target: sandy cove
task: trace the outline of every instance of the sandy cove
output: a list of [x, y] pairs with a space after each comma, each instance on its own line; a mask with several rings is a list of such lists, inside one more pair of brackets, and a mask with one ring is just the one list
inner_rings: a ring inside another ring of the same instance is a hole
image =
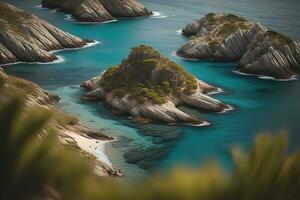
[[92, 155], [96, 158], [98, 162], [95, 166], [95, 173], [100, 176], [108, 176], [110, 175], [123, 176], [123, 174], [121, 174], [120, 170], [116, 169], [114, 169], [112, 164], [105, 153], [105, 145], [110, 142], [111, 142], [116, 140], [106, 140], [96, 139], [91, 137], [87, 135], [82, 135], [72, 131], [73, 130], [64, 130], [63, 133], [73, 139], [82, 150]]

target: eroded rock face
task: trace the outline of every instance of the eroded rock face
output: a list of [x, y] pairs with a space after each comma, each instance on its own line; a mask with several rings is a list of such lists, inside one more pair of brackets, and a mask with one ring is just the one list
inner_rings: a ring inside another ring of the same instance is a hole
[[160, 55], [160, 53], [152, 48], [147, 46], [142, 45], [134, 48], [128, 58], [122, 61], [120, 65], [109, 69], [100, 75], [92, 79], [87, 81], [82, 86], [89, 92], [82, 98], [86, 100], [104, 101], [119, 113], [129, 114], [136, 118], [169, 123], [181, 122], [182, 123], [206, 124], [208, 123], [177, 108], [180, 104], [209, 111], [216, 112], [222, 112], [229, 109], [229, 106], [219, 101], [208, 96], [207, 93], [218, 91], [219, 89], [202, 82], [183, 70], [179, 65]]
[[250, 43], [246, 52], [240, 60], [238, 64], [238, 69], [242, 72], [253, 74], [261, 75], [265, 75], [273, 77], [280, 79], [287, 79], [294, 75], [295, 73], [299, 72], [300, 67], [299, 56], [299, 44], [293, 41], [287, 37], [278, 33], [271, 31], [267, 31], [257, 35], [251, 43]]
[[89, 1], [85, 1], [83, 2], [74, 9], [73, 15], [76, 20], [81, 21], [89, 21], [94, 22], [92, 21], [102, 22], [112, 20], [115, 18], [105, 9], [102, 4], [99, 3], [99, 0], [91, 0]]
[[146, 9], [142, 4], [135, 0], [100, 0], [100, 1], [107, 10], [115, 17], [136, 17], [147, 16], [151, 14], [151, 12]]
[[50, 8], [57, 8], [64, 12], [71, 13], [74, 18], [79, 21], [88, 22], [101, 22], [113, 20], [113, 19], [123, 17], [136, 17], [147, 16], [151, 15], [151, 11], [149, 11], [140, 3], [136, 0], [42, 0], [42, 6]]
[[49, 51], [67, 48], [76, 48], [85, 46], [90, 41], [84, 40], [63, 31], [44, 21], [39, 19], [39, 18], [9, 4], [0, 2], [0, 42], [0, 64], [6, 64], [20, 61], [23, 62], [50, 62], [58, 58], [54, 55], [50, 54]]
[[238, 62], [238, 70], [245, 73], [269, 76], [279, 79], [287, 79], [299, 72], [300, 65], [299, 58], [299, 44], [288, 37], [284, 35], [270, 30], [258, 23], [251, 22], [241, 17], [230, 14], [215, 14], [211, 13], [205, 17], [186, 26], [182, 31], [185, 36], [192, 36], [190, 40], [177, 51], [178, 55], [188, 58], [199, 59], [211, 59], [219, 61], [234, 61]]

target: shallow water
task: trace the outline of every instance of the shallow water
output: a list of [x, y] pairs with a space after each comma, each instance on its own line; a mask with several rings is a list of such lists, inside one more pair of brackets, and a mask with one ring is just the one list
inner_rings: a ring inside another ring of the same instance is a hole
[[[149, 159], [139, 164], [141, 166], [165, 172], [179, 164], [187, 165], [192, 167], [200, 165], [208, 158], [213, 157], [230, 169], [231, 165], [228, 148], [233, 144], [239, 144], [247, 148], [258, 131], [267, 130], [277, 130], [284, 128], [290, 130], [291, 144], [291, 150], [300, 145], [299, 126], [297, 122], [299, 118], [299, 81], [281, 82], [260, 79], [250, 76], [244, 76], [233, 73], [235, 63], [220, 63], [201, 61], [190, 61], [177, 57], [174, 53], [187, 39], [179, 34], [179, 30], [194, 19], [199, 18], [210, 12], [222, 12], [239, 14], [249, 19], [257, 21], [271, 28], [284, 33], [295, 39], [300, 41], [300, 8], [297, 4], [297, 0], [264, 0], [200, 0], [143, 0], [142, 2], [154, 11], [160, 12], [151, 17], [132, 20], [121, 20], [113, 23], [97, 24], [87, 24], [71, 23], [63, 13], [55, 13], [51, 10], [38, 8], [39, 0], [9, 0], [5, 0], [33, 13], [68, 32], [84, 38], [98, 40], [100, 44], [86, 49], [56, 52], [55, 54], [63, 58], [64, 62], [49, 65], [33, 64], [20, 64], [6, 67], [5, 69], [8, 73], [28, 79], [57, 94], [61, 97], [63, 101], [58, 105], [64, 110], [79, 116], [82, 121], [106, 134], [117, 137], [120, 141], [109, 144], [106, 149], [108, 155], [114, 165], [122, 169], [128, 180], [133, 181], [139, 180], [151, 174], [148, 170], [144, 170], [134, 164], [127, 164], [122, 155], [131, 149], [145, 149], [151, 147], [159, 148], [163, 156], [158, 159]], [[222, 88], [226, 92], [213, 96], [235, 107], [234, 111], [223, 114], [202, 113], [188, 108], [182, 108], [200, 116], [213, 124], [211, 126], [205, 127], [155, 125], [138, 125], [133, 123], [127, 117], [113, 116], [105, 106], [99, 103], [87, 103], [79, 99], [83, 92], [78, 86], [84, 81], [98, 74], [109, 66], [118, 64], [127, 56], [131, 48], [139, 44], [151, 45], [163, 54], [181, 65], [188, 71], [200, 79]], [[178, 139], [171, 140], [159, 137], [160, 133], [169, 135]]]

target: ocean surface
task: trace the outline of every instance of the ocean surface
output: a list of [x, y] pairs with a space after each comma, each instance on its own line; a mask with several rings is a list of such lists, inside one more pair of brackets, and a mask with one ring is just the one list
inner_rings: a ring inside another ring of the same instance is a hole
[[[62, 29], [80, 37], [96, 40], [100, 43], [92, 47], [78, 50], [56, 52], [63, 62], [48, 64], [19, 64], [4, 67], [7, 73], [28, 79], [39, 84], [44, 88], [59, 95], [62, 100], [58, 107], [79, 117], [86, 124], [105, 134], [116, 137], [118, 141], [109, 143], [106, 148], [106, 153], [114, 166], [121, 169], [125, 175], [127, 180], [138, 181], [147, 177], [157, 171], [165, 173], [176, 166], [181, 165], [196, 167], [202, 164], [208, 159], [215, 159], [225, 166], [229, 171], [232, 167], [229, 150], [232, 144], [237, 144], [247, 149], [258, 132], [269, 131], [288, 130], [290, 134], [290, 151], [300, 146], [300, 125], [299, 121], [300, 81], [281, 82], [240, 75], [233, 73], [235, 63], [219, 63], [207, 61], [196, 61], [186, 60], [176, 56], [174, 52], [188, 39], [178, 33], [187, 23], [204, 16], [210, 12], [232, 13], [241, 15], [251, 20], [258, 21], [270, 28], [286, 34], [296, 40], [300, 40], [300, 8], [298, 0], [195, 0], [140, 0], [150, 9], [156, 12], [152, 17], [127, 20], [120, 20], [116, 22], [101, 24], [89, 24], [75, 23], [67, 16], [54, 10], [39, 8], [39, 0], [4, 0], [35, 14]], [[85, 92], [79, 87], [82, 82], [99, 74], [110, 66], [115, 65], [128, 56], [131, 48], [140, 44], [149, 45], [157, 49], [165, 56], [175, 61], [196, 77], [211, 84], [222, 88], [225, 92], [213, 96], [233, 106], [236, 110], [223, 114], [205, 113], [189, 108], [182, 108], [210, 122], [211, 126], [199, 127], [157, 124], [141, 125], [133, 123], [130, 118], [123, 116], [116, 116], [110, 113], [106, 106], [100, 103], [91, 103], [80, 100], [80, 96]], [[127, 164], [123, 154], [130, 156], [140, 154], [146, 157], [138, 163]]]

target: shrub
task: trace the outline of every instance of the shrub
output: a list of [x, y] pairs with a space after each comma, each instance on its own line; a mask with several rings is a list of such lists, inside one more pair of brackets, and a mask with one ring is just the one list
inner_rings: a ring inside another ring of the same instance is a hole
[[216, 47], [222, 44], [223, 43], [219, 40], [215, 39], [210, 41], [208, 42], [210, 43], [208, 43], [210, 47]]
[[265, 33], [265, 34], [276, 42], [282, 43], [285, 44], [290, 44], [294, 41], [292, 39], [285, 35], [277, 32], [275, 31], [270, 31], [270, 30]]
[[184, 94], [187, 95], [192, 95], [193, 93], [192, 89], [190, 88], [185, 88], [183, 91]]
[[164, 92], [168, 94], [172, 93], [172, 90], [170, 86], [170, 82], [168, 81], [164, 81], [162, 84], [162, 88]]
[[219, 34], [225, 35], [229, 35], [236, 32], [237, 30], [238, 32], [239, 27], [235, 24], [229, 23], [225, 23], [221, 28], [219, 31]]
[[[150, 100], [154, 103], [161, 104], [167, 101], [167, 96], [171, 94], [175, 94], [175, 90], [168, 79], [159, 84], [155, 84], [151, 82], [151, 74], [154, 69], [166, 68], [174, 73], [178, 80], [175, 80], [177, 87], [187, 88], [186, 93], [191, 94], [193, 89], [197, 89], [197, 82], [195, 78], [184, 70], [182, 67], [166, 58], [160, 56], [159, 52], [150, 47], [144, 45], [140, 45], [140, 46], [133, 48], [131, 54], [127, 60], [123, 60], [121, 65], [114, 67], [109, 68], [104, 74], [100, 84], [106, 91], [111, 92], [116, 96], [121, 97], [125, 95], [125, 94], [129, 94], [137, 98], [140, 96], [146, 98]], [[136, 65], [135, 59], [138, 60], [138, 65]], [[178, 92], [181, 90], [177, 90], [177, 94]]]
[[125, 96], [127, 94], [126, 90], [125, 90], [121, 88], [122, 89], [117, 89], [113, 90], [113, 95], [120, 98]]

